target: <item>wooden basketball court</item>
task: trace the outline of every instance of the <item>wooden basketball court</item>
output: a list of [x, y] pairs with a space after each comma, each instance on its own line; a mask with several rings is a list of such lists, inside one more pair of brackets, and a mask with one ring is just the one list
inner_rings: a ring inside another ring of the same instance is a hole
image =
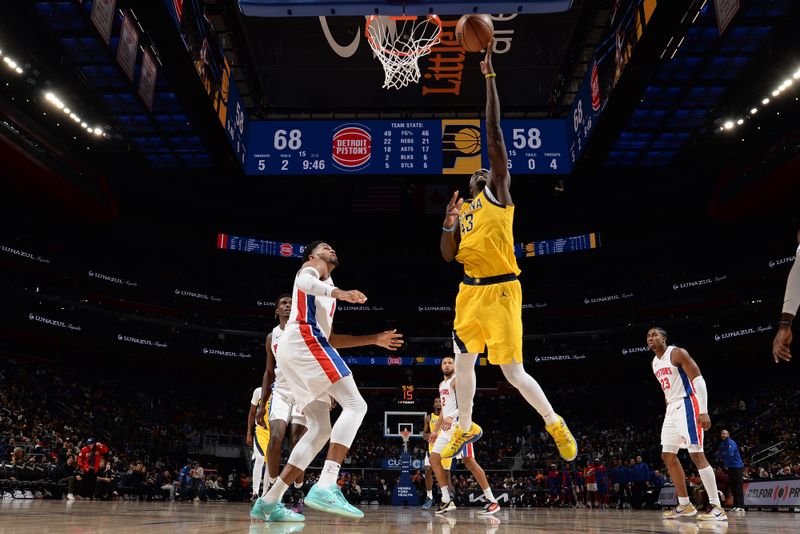
[[33, 532], [62, 533], [120, 533], [125, 532], [148, 533], [278, 533], [303, 532], [307, 534], [358, 533], [426, 533], [441, 534], [472, 533], [500, 534], [507, 533], [676, 533], [683, 534], [707, 532], [788, 534], [800, 531], [800, 514], [785, 513], [749, 512], [745, 515], [731, 515], [728, 523], [700, 523], [694, 520], [663, 521], [659, 511], [544, 509], [504, 509], [490, 519], [477, 516], [478, 508], [464, 508], [442, 517], [421, 509], [384, 506], [364, 506], [365, 516], [361, 521], [346, 520], [309, 510], [304, 524], [270, 524], [249, 519], [249, 506], [243, 503], [221, 503], [75, 502], [40, 500], [0, 501], [0, 534], [11, 534]]

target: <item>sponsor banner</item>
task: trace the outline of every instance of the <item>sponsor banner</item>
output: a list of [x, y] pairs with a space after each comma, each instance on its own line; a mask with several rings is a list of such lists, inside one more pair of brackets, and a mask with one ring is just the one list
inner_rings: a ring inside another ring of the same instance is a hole
[[[467, 495], [466, 504], [469, 506], [485, 506], [489, 501], [481, 490], [470, 490]], [[502, 488], [495, 488], [491, 491], [499, 503], [509, 503], [511, 495], [510, 495], [509, 490]]]
[[147, 346], [157, 348], [166, 348], [168, 347], [167, 343], [159, 341], [142, 338], [120, 334], [117, 335], [117, 340], [121, 342], [133, 344], [141, 346]]
[[677, 506], [677, 494], [674, 486], [665, 486], [661, 488], [657, 502], [660, 506]]
[[220, 356], [230, 358], [250, 358], [253, 356], [249, 353], [246, 353], [234, 351], [227, 351], [225, 350], [206, 347], [202, 348], [202, 353], [207, 356]]
[[786, 264], [795, 262], [796, 256], [794, 255], [774, 260], [770, 260], [768, 263], [769, 268], [774, 268]]
[[764, 325], [732, 331], [718, 333], [714, 335], [714, 341], [722, 341], [740, 337], [752, 335], [771, 331], [775, 328], [771, 325]]
[[47, 317], [34, 313], [28, 314], [28, 319], [33, 322], [50, 326], [64, 329], [74, 331], [81, 331], [82, 329], [80, 326], [64, 321]]
[[621, 353], [624, 355], [629, 355], [633, 354], [650, 352], [649, 348], [645, 346], [639, 347], [630, 347], [621, 349]]
[[137, 93], [145, 104], [148, 110], [152, 111], [153, 107], [157, 74], [157, 63], [152, 53], [149, 48], [145, 48], [143, 56], [142, 64]]
[[547, 308], [549, 304], [542, 302], [538, 302], [534, 303], [524, 303], [522, 304], [522, 308], [523, 310], [530, 309], [540, 309]]
[[587, 356], [583, 354], [564, 354], [560, 355], [541, 355], [533, 356], [532, 358], [536, 363], [540, 363], [556, 361], [576, 361], [583, 360], [587, 358]]
[[182, 296], [197, 299], [204, 300], [212, 302], [221, 302], [222, 299], [219, 297], [209, 295], [202, 293], [195, 292], [176, 288], [173, 293], [178, 296]]
[[88, 277], [93, 279], [100, 280], [118, 285], [122, 285], [130, 287], [138, 287], [138, 283], [113, 276], [102, 273], [96, 271], [90, 270], [88, 273]]
[[271, 301], [261, 300], [257, 300], [255, 304], [259, 307], [275, 308], [275, 302]]
[[0, 245], [0, 251], [12, 255], [26, 259], [43, 263], [49, 264], [50, 260], [26, 251], [24, 251], [11, 247], [4, 245]]
[[[389, 470], [401, 470], [402, 461], [398, 458], [392, 458], [388, 459], [384, 459], [382, 462], [382, 469]], [[414, 459], [410, 463], [410, 469], [424, 469], [424, 460]]]
[[110, 38], [114, 20], [116, 0], [95, 0], [92, 5], [91, 20], [94, 25], [107, 45], [110, 43]]
[[378, 306], [352, 305], [342, 305], [335, 308], [337, 312], [347, 311], [358, 312], [368, 312], [383, 311], [385, 308]]
[[629, 292], [597, 297], [588, 297], [584, 299], [584, 303], [588, 305], [589, 304], [605, 303], [629, 299], [633, 297], [633, 292]]
[[[485, 100], [485, 83], [480, 71], [481, 54], [467, 54], [455, 37], [455, 28], [460, 15], [440, 15], [443, 28], [440, 43], [432, 48], [430, 54], [419, 59], [420, 82], [396, 91], [387, 91], [382, 88], [384, 73], [364, 34], [365, 20], [363, 16], [340, 16], [293, 17], [291, 25], [281, 18], [247, 17], [243, 19], [245, 33], [255, 52], [255, 63], [265, 98], [277, 113], [307, 110], [309, 102], [321, 108], [363, 108], [366, 103], [377, 109], [390, 110], [409, 107], [419, 110], [441, 111], [442, 106], [463, 106], [471, 112]], [[502, 64], [502, 94], [504, 109], [516, 106], [529, 107], [531, 102], [547, 102], [561, 63], [547, 58], [562, 58], [566, 52], [569, 41], [562, 37], [571, 33], [574, 22], [570, 14], [523, 15], [512, 14], [491, 14], [494, 25], [493, 51], [498, 67]], [[277, 43], [293, 43], [282, 47], [280, 54], [271, 53]], [[399, 28], [390, 20], [388, 30], [396, 33]], [[353, 72], [359, 73], [359, 83], [353, 84]], [[286, 83], [287, 76], [293, 83]]]
[[676, 291], [689, 288], [700, 287], [709, 285], [721, 282], [728, 278], [727, 274], [714, 277], [696, 280], [674, 283], [671, 288]]
[[293, 243], [274, 241], [230, 235], [231, 234], [218, 233], [217, 238], [217, 249], [231, 250], [272, 256], [298, 258], [302, 258], [305, 249], [305, 245]]
[[453, 310], [452, 306], [445, 306], [425, 305], [421, 305], [417, 307], [419, 312], [438, 312], [451, 311]]
[[131, 82], [134, 78], [136, 58], [138, 50], [139, 37], [139, 33], [135, 26], [130, 12], [126, 11], [124, 15], [116, 58], [121, 67], [128, 77]]
[[759, 482], [750, 482], [744, 484], [744, 498], [746, 506], [777, 506], [800, 507], [800, 479], [793, 480], [774, 480]]

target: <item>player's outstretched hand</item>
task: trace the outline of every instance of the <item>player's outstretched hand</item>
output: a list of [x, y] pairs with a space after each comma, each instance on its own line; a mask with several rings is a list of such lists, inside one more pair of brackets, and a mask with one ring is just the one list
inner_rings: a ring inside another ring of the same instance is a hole
[[351, 290], [345, 291], [337, 288], [332, 292], [331, 296], [337, 299], [356, 304], [362, 304], [367, 301], [367, 297], [361, 292], [357, 290]]
[[265, 402], [259, 403], [255, 417], [256, 424], [262, 427], [267, 428], [267, 424], [265, 420], [266, 411]]
[[698, 424], [702, 427], [704, 431], [707, 431], [711, 426], [711, 422], [710, 418], [708, 414], [699, 414], [697, 420]]
[[445, 218], [443, 226], [449, 228], [456, 224], [464, 199], [459, 197], [459, 191], [455, 191], [450, 201], [447, 206]]
[[440, 431], [448, 431], [452, 427], [453, 421], [453, 417], [447, 417], [442, 420], [440, 426]]
[[791, 361], [792, 357], [790, 350], [790, 346], [793, 338], [791, 328], [779, 327], [773, 341], [773, 355], [775, 363], [779, 363], [780, 360], [787, 361]]
[[482, 74], [485, 76], [489, 74], [494, 74], [494, 72], [491, 57], [492, 51], [492, 47], [493, 39], [489, 41], [486, 47], [486, 52], [484, 60], [480, 64]]
[[374, 344], [383, 348], [394, 351], [401, 347], [404, 343], [402, 334], [398, 333], [396, 329], [386, 331], [376, 334], [376, 339]]

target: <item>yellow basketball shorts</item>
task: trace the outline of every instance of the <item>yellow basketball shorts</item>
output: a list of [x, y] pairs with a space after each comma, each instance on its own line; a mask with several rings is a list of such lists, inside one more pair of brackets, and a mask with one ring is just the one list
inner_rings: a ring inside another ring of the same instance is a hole
[[[268, 416], [265, 416], [266, 429], [256, 423], [255, 429], [254, 450], [262, 456], [266, 456], [270, 435]], [[267, 399], [266, 414], [270, 413], [272, 402], [272, 395]]]
[[488, 359], [490, 363], [499, 365], [515, 362], [522, 362], [522, 298], [521, 285], [518, 279], [489, 285], [468, 285], [461, 282], [456, 300], [453, 337], [455, 354], [466, 353], [481, 353], [488, 348]]
[[270, 431], [256, 424], [254, 444], [255, 451], [262, 456], [266, 457], [270, 436]]

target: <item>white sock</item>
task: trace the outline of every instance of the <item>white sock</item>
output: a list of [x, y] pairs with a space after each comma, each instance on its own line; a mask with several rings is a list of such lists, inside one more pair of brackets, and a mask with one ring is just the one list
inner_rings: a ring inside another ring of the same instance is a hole
[[473, 400], [476, 388], [475, 363], [478, 355], [473, 353], [462, 353], [455, 356], [455, 373], [457, 377], [456, 400], [458, 407], [459, 426], [462, 431], [466, 432], [472, 427], [472, 416]]
[[688, 496], [686, 497], [680, 497], [679, 495], [678, 500], [678, 504], [681, 506], [686, 506], [690, 504], [690, 500]]
[[431, 490], [428, 490], [426, 491], [427, 499], [433, 499], [433, 491]]
[[269, 477], [269, 485], [271, 486], [276, 482], [277, 478], [278, 477]]
[[301, 482], [295, 482], [293, 485], [295, 489], [301, 489], [303, 487], [303, 483]]
[[720, 506], [720, 501], [714, 471], [712, 467], [709, 465], [703, 469], [699, 469], [699, 474], [702, 480], [705, 489], [709, 499], [710, 504], [714, 506]]
[[[535, 379], [525, 371], [522, 363], [504, 364], [500, 365], [502, 372], [511, 385], [515, 387], [525, 399], [543, 418], [546, 425], [550, 425], [559, 421], [559, 420], [541, 387]], [[461, 382], [461, 377], [459, 377], [458, 385], [460, 388]]]
[[280, 502], [285, 492], [288, 488], [288, 486], [279, 476], [275, 482], [272, 486], [270, 490], [262, 497], [261, 497], [264, 502], [270, 504]]
[[485, 489], [484, 488], [483, 492], [487, 499], [491, 502], [496, 502], [496, 500], [494, 496], [490, 487], [489, 487]]
[[449, 490], [446, 486], [441, 488], [442, 498], [442, 502], [445, 503], [450, 502], [451, 498], [450, 495]]
[[327, 488], [336, 484], [340, 468], [340, 464], [330, 460], [326, 460], [317, 484], [323, 488]]

